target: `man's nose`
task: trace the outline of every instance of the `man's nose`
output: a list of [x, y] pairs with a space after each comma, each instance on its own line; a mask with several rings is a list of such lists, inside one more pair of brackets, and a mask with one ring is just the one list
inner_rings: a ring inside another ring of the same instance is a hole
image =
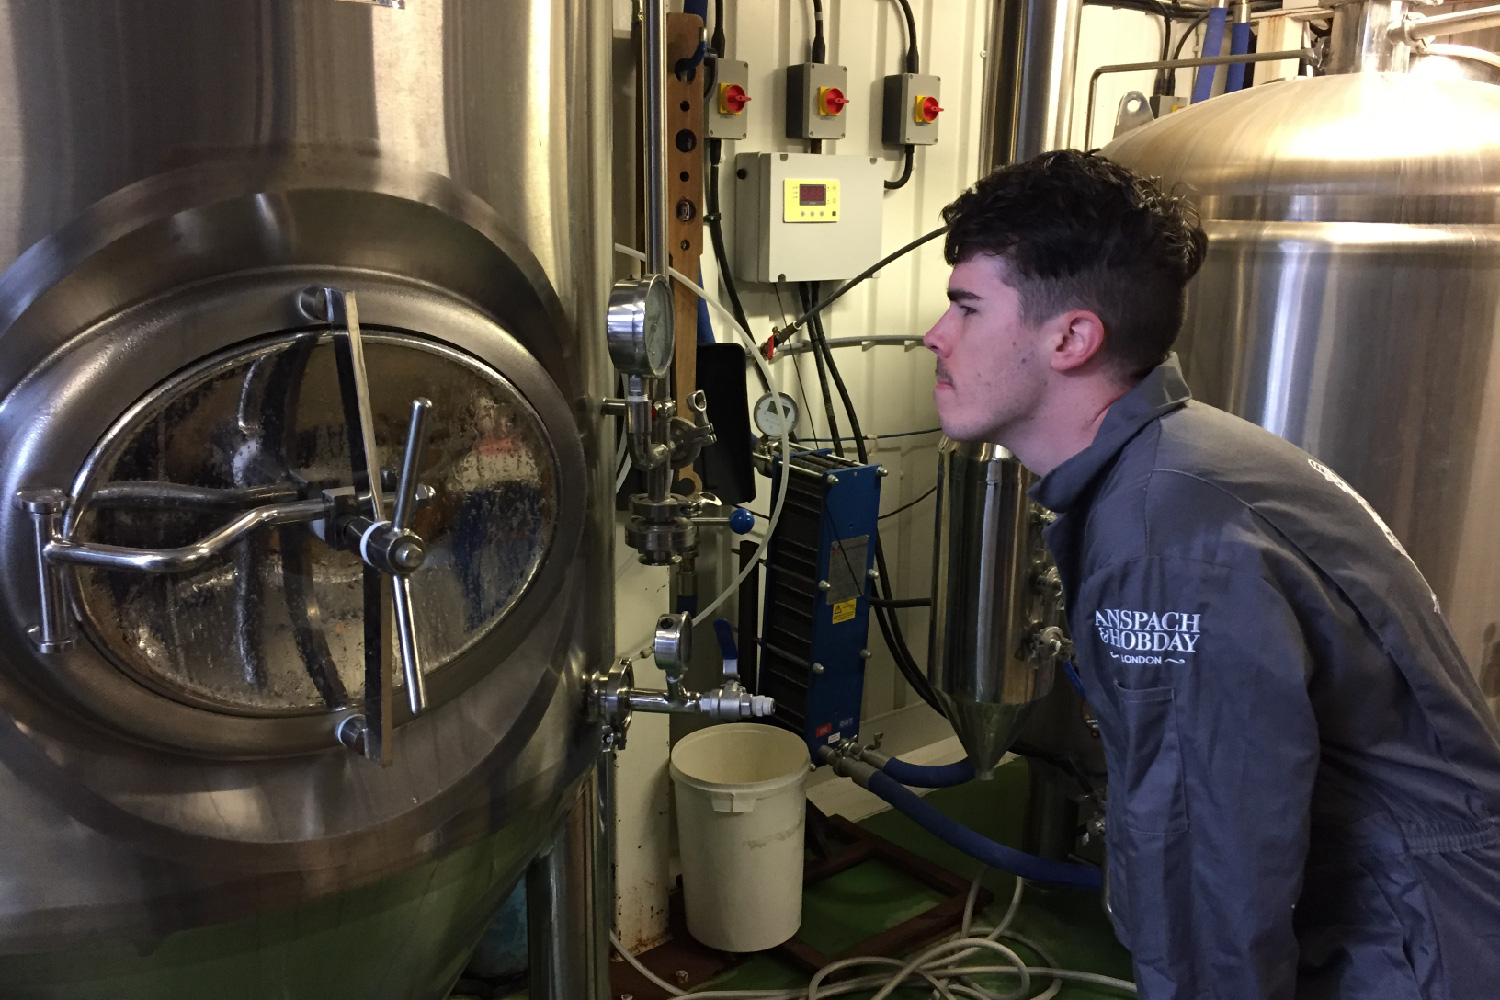
[[924, 346], [932, 352], [941, 356], [947, 352], [946, 323], [948, 314], [946, 310], [925, 334], [922, 340]]

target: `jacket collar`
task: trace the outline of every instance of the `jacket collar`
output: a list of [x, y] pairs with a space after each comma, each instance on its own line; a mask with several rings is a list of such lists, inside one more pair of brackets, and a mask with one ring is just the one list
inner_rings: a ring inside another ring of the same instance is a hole
[[1139, 431], [1162, 416], [1185, 405], [1192, 397], [1179, 368], [1176, 355], [1172, 354], [1129, 392], [1110, 406], [1093, 442], [1077, 454], [1066, 460], [1035, 484], [1030, 491], [1031, 498], [1051, 510], [1062, 513], [1074, 506], [1093, 481]]

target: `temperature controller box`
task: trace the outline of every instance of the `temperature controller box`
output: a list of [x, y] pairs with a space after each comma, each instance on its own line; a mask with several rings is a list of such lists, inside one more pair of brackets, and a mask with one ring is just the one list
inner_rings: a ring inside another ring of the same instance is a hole
[[740, 279], [753, 282], [838, 280], [852, 277], [880, 258], [884, 161], [866, 156], [787, 153], [745, 153], [735, 157], [735, 272]]

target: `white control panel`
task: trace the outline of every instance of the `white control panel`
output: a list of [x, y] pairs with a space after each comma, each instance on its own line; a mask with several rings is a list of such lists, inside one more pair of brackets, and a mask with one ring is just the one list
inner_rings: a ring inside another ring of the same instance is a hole
[[881, 214], [883, 206], [883, 162], [866, 156], [793, 153], [745, 153], [735, 157], [735, 272], [740, 279], [753, 282], [838, 280], [854, 276], [881, 257]]

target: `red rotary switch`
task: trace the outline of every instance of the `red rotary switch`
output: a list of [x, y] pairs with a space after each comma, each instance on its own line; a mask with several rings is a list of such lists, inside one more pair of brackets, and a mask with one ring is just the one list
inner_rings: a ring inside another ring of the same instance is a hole
[[823, 116], [838, 116], [850, 101], [845, 96], [839, 88], [831, 87], [819, 87], [818, 113]]
[[919, 124], [930, 124], [936, 121], [939, 115], [944, 109], [939, 106], [938, 97], [926, 95], [918, 95], [915, 102], [914, 119]]
[[743, 113], [746, 105], [752, 100], [746, 93], [743, 87], [738, 84], [727, 84], [721, 83], [719, 89], [719, 110], [721, 114], [730, 115], [739, 115]]

